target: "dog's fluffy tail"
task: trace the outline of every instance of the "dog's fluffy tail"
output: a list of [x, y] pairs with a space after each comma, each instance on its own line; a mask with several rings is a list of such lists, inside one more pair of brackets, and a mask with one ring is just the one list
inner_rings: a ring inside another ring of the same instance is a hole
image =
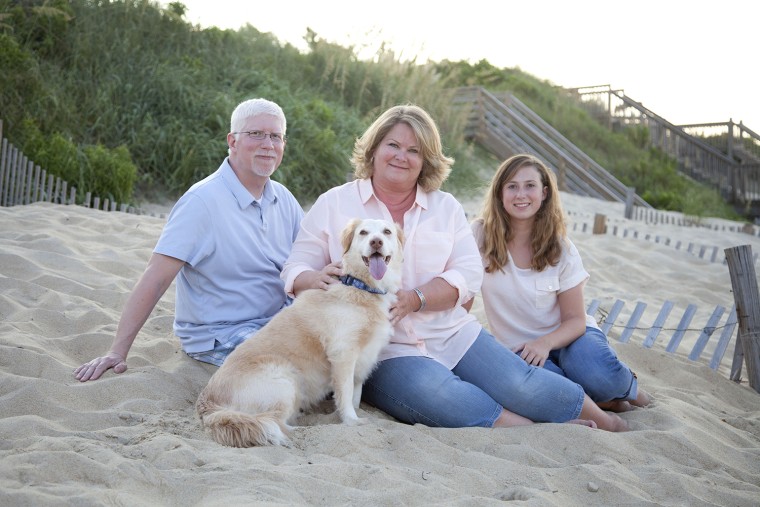
[[283, 421], [283, 413], [277, 410], [251, 414], [231, 409], [203, 400], [199, 400], [196, 408], [203, 424], [208, 430], [215, 441], [223, 445], [234, 447], [247, 447], [269, 445], [278, 445], [289, 446], [289, 440], [285, 432], [288, 428]]

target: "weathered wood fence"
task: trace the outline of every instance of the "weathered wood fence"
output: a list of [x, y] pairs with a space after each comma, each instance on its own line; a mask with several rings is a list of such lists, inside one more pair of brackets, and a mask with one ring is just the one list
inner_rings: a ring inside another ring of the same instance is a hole
[[[737, 317], [735, 305], [726, 314], [726, 308], [720, 305], [716, 306], [706, 323], [700, 327], [690, 327], [698, 308], [695, 304], [689, 304], [675, 327], [666, 328], [666, 323], [674, 306], [674, 302], [668, 301], [664, 302], [652, 324], [647, 326], [640, 324], [648, 303], [638, 301], [625, 322], [617, 322], [626, 303], [617, 299], [609, 309], [601, 308], [599, 300], [593, 299], [586, 310], [588, 314], [595, 317], [602, 331], [611, 339], [615, 334], [621, 343], [629, 343], [635, 331], [647, 331], [641, 345], [645, 348], [653, 348], [664, 331], [673, 332], [667, 340], [667, 344], [663, 343], [665, 351], [669, 353], [676, 353], [684, 338], [688, 334], [697, 338], [688, 354], [688, 359], [692, 361], [700, 360], [715, 332], [719, 331], [719, 338], [713, 341], [707, 364], [713, 371], [718, 369], [734, 334], [737, 323]], [[724, 315], [726, 315], [725, 321], [721, 322]]]
[[[3, 136], [3, 123], [0, 119], [0, 137], [2, 141], [0, 148], [0, 206], [7, 207], [42, 202], [61, 204], [77, 204], [77, 189], [64, 180], [54, 175], [33, 162]], [[141, 215], [146, 214], [157, 216], [153, 213], [148, 213], [127, 203], [118, 203], [107, 198], [102, 199], [87, 192], [81, 204], [88, 208], [110, 211], [118, 211]]]
[[[712, 224], [701, 218], [684, 215], [678, 212], [666, 211], [647, 208], [634, 207], [631, 220], [639, 221], [649, 225], [671, 225], [685, 227], [694, 227], [707, 229], [717, 231], [740, 232], [760, 237], [760, 227], [749, 223], [716, 224]], [[581, 220], [574, 218], [576, 230], [580, 227], [584, 233], [589, 226]], [[569, 216], [576, 216], [580, 214], [567, 211]], [[606, 218], [605, 225], [609, 222], [608, 217], [602, 216]], [[617, 231], [618, 225], [611, 224]], [[597, 221], [596, 215], [593, 222]]]
[[[718, 339], [713, 341], [712, 352], [707, 360], [710, 368], [715, 370], [719, 368], [738, 325], [738, 331], [734, 344], [734, 351], [729, 378], [735, 381], [740, 381], [742, 366], [746, 363], [750, 387], [760, 394], [760, 297], [751, 246], [743, 245], [725, 249], [734, 295], [734, 303], [728, 313], [725, 322], [720, 322], [727, 308], [717, 305], [704, 326], [697, 328], [689, 327], [697, 310], [696, 304], [688, 305], [675, 328], [666, 329], [673, 332], [665, 346], [665, 352], [675, 353], [682, 342], [687, 332], [699, 332], [687, 357], [692, 361], [700, 360], [715, 332], [720, 330]], [[674, 303], [666, 299], [651, 326], [638, 327], [647, 304], [639, 301], [624, 324], [619, 324], [617, 318], [626, 303], [617, 299], [609, 310], [601, 309], [599, 300], [594, 299], [587, 309], [587, 313], [595, 317], [603, 332], [609, 337], [613, 328], [617, 332], [619, 342], [628, 343], [636, 331], [647, 331], [641, 345], [646, 348], [652, 348], [666, 327]]]
[[[642, 239], [646, 241], [650, 241], [672, 247], [677, 250], [683, 250], [690, 254], [711, 262], [727, 263], [721, 247], [713, 245], [705, 245], [692, 242], [684, 243], [679, 240], [674, 240], [663, 235], [640, 232], [633, 226], [624, 226], [610, 223], [604, 215], [596, 214], [592, 223], [575, 217], [569, 227], [569, 231], [582, 233], [605, 234], [623, 238]], [[701, 227], [716, 231], [744, 233], [760, 237], [760, 229], [752, 224], [736, 225], [718, 225], [700, 224], [696, 222], [691, 223], [686, 219], [682, 222], [659, 222], [663, 223], [672, 223], [676, 225]], [[756, 251], [753, 255], [753, 259], [756, 263], [759, 255]]]
[[662, 224], [680, 226], [705, 228], [718, 231], [742, 232], [756, 236], [760, 236], [760, 228], [748, 222], [740, 223], [735, 223], [730, 225], [720, 224], [711, 224], [699, 217], [688, 216], [678, 212], [660, 210], [635, 206], [632, 213], [631, 219], [654, 225]]

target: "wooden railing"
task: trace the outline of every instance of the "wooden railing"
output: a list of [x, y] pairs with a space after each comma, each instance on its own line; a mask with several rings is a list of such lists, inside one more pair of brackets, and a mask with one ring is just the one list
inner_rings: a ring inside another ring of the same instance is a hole
[[679, 125], [686, 133], [699, 138], [711, 146], [717, 149], [742, 166], [756, 165], [760, 164], [760, 136], [741, 122], [735, 123], [731, 119], [727, 122], [707, 123]]
[[638, 124], [647, 128], [651, 145], [661, 149], [677, 161], [679, 171], [696, 180], [718, 189], [724, 199], [741, 212], [750, 216], [760, 217], [760, 143], [760, 137], [742, 124], [737, 125], [732, 122], [725, 124], [727, 128], [725, 152], [701, 138], [690, 134], [709, 127], [715, 127], [722, 124], [707, 124], [680, 126], [674, 125], [624, 94], [623, 90], [614, 90], [608, 85], [568, 89], [569, 93], [574, 96], [602, 121], [614, 129]]
[[457, 90], [454, 101], [456, 107], [467, 108], [466, 135], [474, 139], [498, 157], [504, 159], [518, 153], [531, 153], [543, 160], [555, 171], [561, 189], [580, 195], [593, 197], [609, 201], [624, 202], [633, 199], [633, 204], [644, 207], [652, 207], [612, 175], [511, 94], [493, 94], [480, 87], [465, 87]]

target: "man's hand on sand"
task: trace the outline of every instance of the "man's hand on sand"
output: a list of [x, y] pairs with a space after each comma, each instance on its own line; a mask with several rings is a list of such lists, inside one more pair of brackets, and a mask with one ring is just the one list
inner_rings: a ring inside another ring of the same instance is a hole
[[97, 380], [107, 370], [113, 368], [114, 372], [118, 374], [122, 373], [127, 370], [127, 364], [124, 358], [114, 353], [110, 352], [104, 356], [96, 358], [82, 365], [73, 371], [76, 379], [82, 382], [90, 380]]

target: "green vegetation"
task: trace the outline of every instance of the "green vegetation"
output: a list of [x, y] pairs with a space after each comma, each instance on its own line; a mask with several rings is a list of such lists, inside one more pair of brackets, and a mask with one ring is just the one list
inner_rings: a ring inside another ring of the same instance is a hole
[[175, 198], [196, 181], [214, 171], [227, 153], [226, 138], [231, 110], [241, 101], [258, 95], [278, 102], [287, 113], [289, 139], [283, 164], [275, 174], [304, 203], [347, 178], [352, 143], [380, 111], [397, 103], [415, 103], [427, 109], [439, 123], [447, 154], [458, 160], [445, 189], [467, 195], [478, 191], [499, 162], [479, 148], [464, 141], [461, 118], [450, 106], [452, 88], [471, 84], [510, 91], [600, 163], [655, 206], [700, 215], [735, 216], [713, 191], [680, 177], [670, 159], [644, 145], [642, 132], [611, 133], [552, 85], [515, 69], [498, 69], [484, 61], [472, 65], [465, 62], [418, 63], [400, 61], [393, 52], [383, 48], [370, 60], [359, 60], [354, 49], [327, 43], [311, 31], [304, 36], [310, 50], [304, 53], [249, 25], [239, 30], [202, 29], [184, 20], [185, 6], [177, 1], [164, 8], [148, 0], [0, 0], [0, 116], [4, 122], [4, 134], [31, 159], [78, 187], [80, 197], [86, 191], [121, 202], [159, 196]]

